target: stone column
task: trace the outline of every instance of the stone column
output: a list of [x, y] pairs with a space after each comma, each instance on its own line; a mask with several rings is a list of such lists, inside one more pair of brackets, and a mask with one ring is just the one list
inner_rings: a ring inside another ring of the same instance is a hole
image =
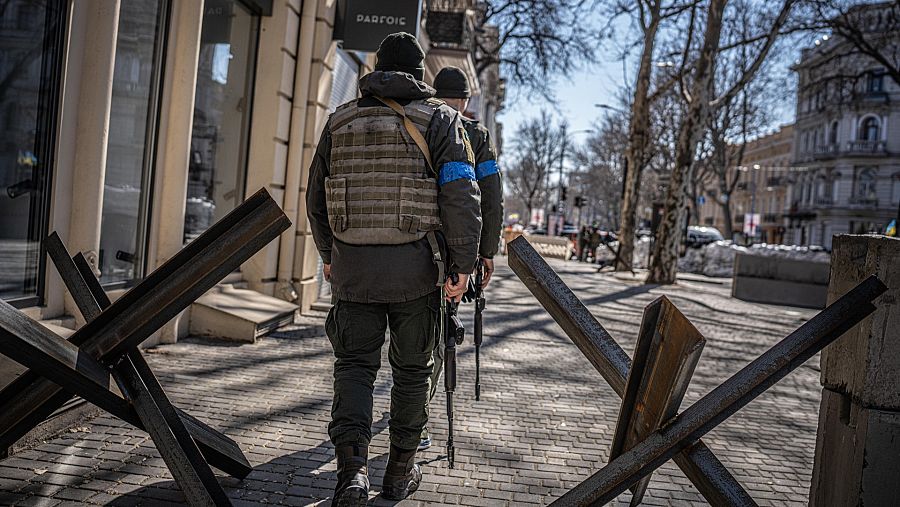
[[821, 381], [824, 387], [819, 419], [814, 467], [809, 503], [814, 506], [894, 506], [900, 497], [900, 239], [871, 235], [838, 235], [834, 239], [828, 300], [830, 304], [872, 273], [877, 275], [890, 289], [876, 301], [877, 311], [824, 350], [821, 356]]

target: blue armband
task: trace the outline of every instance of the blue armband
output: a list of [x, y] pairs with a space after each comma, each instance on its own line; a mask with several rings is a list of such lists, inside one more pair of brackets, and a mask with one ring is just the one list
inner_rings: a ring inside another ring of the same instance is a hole
[[477, 165], [475, 169], [476, 179], [480, 181], [481, 180], [491, 175], [499, 173], [499, 167], [496, 160], [491, 160], [485, 161]]
[[439, 185], [442, 186], [450, 182], [460, 179], [467, 179], [471, 181], [475, 181], [475, 172], [473, 166], [465, 162], [448, 162], [441, 166], [438, 181]]

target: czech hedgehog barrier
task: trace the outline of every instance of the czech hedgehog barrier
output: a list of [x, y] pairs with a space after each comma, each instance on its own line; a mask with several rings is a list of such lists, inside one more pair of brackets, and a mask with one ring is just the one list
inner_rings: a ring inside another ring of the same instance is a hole
[[138, 348], [139, 344], [289, 227], [291, 223], [265, 190], [260, 190], [175, 255], [114, 303], [110, 302], [83, 255], [70, 256], [59, 237], [54, 233], [46, 240], [46, 249], [87, 323], [66, 341], [6, 303], [0, 300], [0, 352], [30, 369], [0, 391], [0, 448], [9, 446], [76, 394], [134, 426], [147, 431], [190, 505], [232, 505], [209, 466], [213, 466], [239, 479], [246, 477], [253, 469], [238, 445], [228, 437], [173, 406]]
[[631, 487], [633, 505], [640, 503], [650, 474], [671, 458], [711, 505], [748, 506], [757, 504], [700, 438], [873, 312], [875, 308], [872, 302], [888, 289], [875, 275], [867, 278], [792, 333], [681, 413], [677, 412], [705, 342], [691, 323], [663, 295], [645, 309], [633, 361], [529, 243], [520, 237], [508, 243], [509, 265], [579, 349], [623, 400], [608, 464], [554, 502], [555, 506], [603, 505]]

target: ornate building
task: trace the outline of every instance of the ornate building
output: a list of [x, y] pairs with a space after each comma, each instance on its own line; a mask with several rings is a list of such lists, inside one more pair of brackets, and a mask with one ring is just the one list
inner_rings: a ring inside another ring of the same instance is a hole
[[[799, 79], [794, 144], [793, 165], [808, 168], [794, 175], [788, 198], [789, 206], [785, 214], [786, 244], [820, 245], [830, 249], [832, 234], [882, 232], [891, 219], [896, 217], [900, 198], [900, 85], [887, 76], [883, 67], [867, 56], [860, 54], [846, 41], [838, 37], [822, 37], [813, 47], [803, 50], [800, 60], [794, 67]], [[861, 17], [871, 33], [886, 38], [886, 45], [900, 51], [900, 33], [889, 31], [883, 10], [893, 8], [888, 4], [877, 4], [859, 8], [854, 14]]]

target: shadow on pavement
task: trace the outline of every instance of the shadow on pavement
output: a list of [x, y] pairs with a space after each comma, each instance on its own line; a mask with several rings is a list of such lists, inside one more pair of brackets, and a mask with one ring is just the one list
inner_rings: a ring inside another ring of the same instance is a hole
[[[334, 448], [330, 441], [326, 440], [313, 447], [276, 458], [256, 466], [249, 476], [242, 481], [217, 473], [217, 477], [235, 506], [270, 504], [330, 506], [336, 481], [334, 466], [327, 466], [334, 461]], [[110, 507], [187, 505], [179, 486], [172, 480], [163, 480], [135, 489], [105, 504]], [[368, 506], [393, 506], [400, 502], [384, 499], [380, 493], [381, 482], [389, 452], [369, 458], [369, 474], [372, 492], [378, 494], [369, 500]], [[373, 438], [388, 428], [389, 412], [383, 412], [381, 419], [373, 423]], [[429, 460], [418, 461], [421, 465], [445, 459], [445, 455]]]

